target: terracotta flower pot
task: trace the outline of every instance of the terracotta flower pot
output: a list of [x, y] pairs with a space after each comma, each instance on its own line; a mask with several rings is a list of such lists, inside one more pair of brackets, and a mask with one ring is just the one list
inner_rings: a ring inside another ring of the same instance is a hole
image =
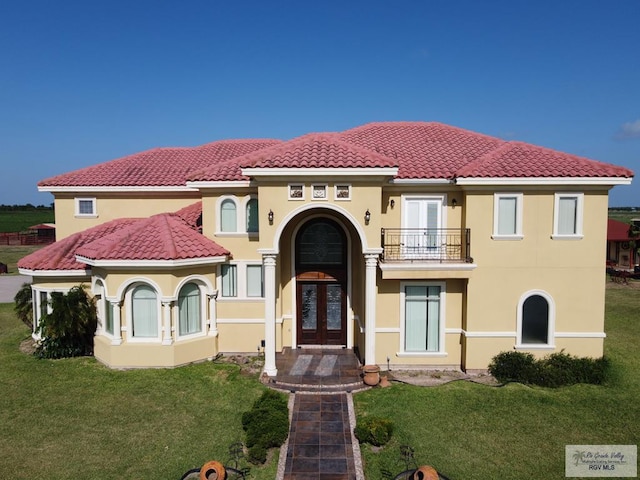
[[224, 480], [226, 477], [226, 471], [224, 467], [220, 462], [216, 461], [209, 461], [203, 465], [200, 471], [200, 480]]
[[363, 374], [363, 380], [366, 385], [372, 386], [376, 386], [380, 381], [380, 367], [377, 365], [366, 365], [362, 368]]
[[414, 472], [410, 478], [412, 480], [438, 480], [439, 476], [436, 470], [432, 467], [427, 465], [423, 465]]

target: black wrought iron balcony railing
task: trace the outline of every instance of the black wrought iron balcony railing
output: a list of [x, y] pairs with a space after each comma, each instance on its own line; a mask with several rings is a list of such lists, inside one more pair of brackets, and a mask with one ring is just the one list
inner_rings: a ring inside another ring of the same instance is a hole
[[401, 228], [383, 228], [381, 232], [381, 243], [383, 248], [382, 261], [387, 262], [429, 262], [452, 263], [472, 263], [473, 260], [470, 255], [470, 229], [423, 229]]

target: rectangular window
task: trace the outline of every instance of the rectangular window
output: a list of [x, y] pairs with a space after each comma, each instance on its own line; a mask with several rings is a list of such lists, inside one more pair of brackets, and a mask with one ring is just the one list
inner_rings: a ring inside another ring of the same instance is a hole
[[114, 304], [106, 299], [104, 303], [105, 305], [105, 331], [109, 334], [113, 335], [114, 331]]
[[350, 192], [351, 194], [351, 189], [350, 185], [346, 184], [337, 184], [336, 186], [335, 184], [335, 189], [334, 196], [336, 200], [350, 200], [351, 197]]
[[92, 217], [97, 215], [96, 210], [96, 198], [75, 198], [75, 204], [76, 216], [92, 216]]
[[556, 194], [555, 198], [554, 213], [554, 238], [582, 238], [583, 199], [583, 194]]
[[494, 196], [494, 225], [492, 238], [497, 239], [520, 239], [523, 237], [522, 228], [523, 193], [506, 194], [496, 193]]
[[440, 316], [441, 306], [441, 287], [434, 285], [404, 285], [404, 293], [404, 352], [413, 353], [440, 352], [440, 342], [441, 320]]
[[246, 270], [246, 281], [247, 297], [264, 297], [263, 272], [262, 265], [247, 265]]
[[304, 185], [300, 184], [290, 184], [289, 187], [289, 199], [292, 200], [303, 200], [304, 198]]
[[237, 297], [237, 265], [221, 265], [221, 283], [222, 297]]
[[327, 185], [312, 185], [312, 200], [323, 200], [327, 199]]

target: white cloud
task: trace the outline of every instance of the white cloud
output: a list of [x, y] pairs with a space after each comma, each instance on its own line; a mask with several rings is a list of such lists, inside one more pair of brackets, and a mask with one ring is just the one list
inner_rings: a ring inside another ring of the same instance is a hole
[[620, 128], [616, 136], [617, 139], [627, 139], [640, 138], [640, 120], [635, 120], [637, 121], [624, 123]]

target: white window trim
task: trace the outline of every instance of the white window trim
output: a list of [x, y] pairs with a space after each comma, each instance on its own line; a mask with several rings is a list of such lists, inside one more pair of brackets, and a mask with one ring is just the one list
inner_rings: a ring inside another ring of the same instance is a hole
[[[207, 334], [206, 328], [208, 315], [208, 303], [207, 290], [205, 286], [199, 282], [190, 280], [183, 283], [178, 290], [174, 306], [172, 309], [172, 329], [175, 333], [176, 341], [185, 340], [206, 336]], [[189, 283], [193, 283], [198, 287], [200, 294], [200, 310], [201, 314], [200, 323], [200, 331], [198, 332], [181, 335], [180, 333], [179, 316], [180, 310], [178, 301], [180, 293], [183, 287]]]
[[[443, 357], [448, 355], [445, 349], [446, 313], [446, 282], [440, 282], [409, 281], [405, 282], [400, 282], [400, 330], [399, 349], [395, 356], [402, 357]], [[439, 336], [439, 350], [431, 352], [408, 352], [404, 350], [405, 328], [405, 286], [422, 286], [431, 287], [435, 286], [440, 287]]]
[[[75, 217], [86, 218], [98, 218], [97, 209], [97, 202], [95, 197], [77, 197], [74, 199], [75, 207]], [[92, 213], [89, 214], [80, 212], [80, 201], [90, 201], [92, 204]]]
[[[328, 200], [328, 184], [312, 184], [311, 189], [311, 200], [314, 201], [324, 201]], [[321, 197], [315, 197], [314, 194], [316, 188], [322, 188], [325, 194]]]
[[[584, 193], [568, 192], [559, 192], [554, 195], [554, 221], [552, 239], [557, 240], [579, 240], [583, 238], [584, 198]], [[559, 204], [562, 198], [577, 198], [576, 215], [576, 234], [558, 234], [559, 210]]]
[[[232, 195], [224, 195], [219, 197], [216, 203], [216, 231], [215, 236], [236, 236], [240, 233], [243, 233], [239, 229], [239, 225], [242, 225], [240, 217], [244, 218], [244, 213], [240, 210], [242, 210], [242, 206], [236, 197]], [[236, 227], [235, 231], [222, 231], [221, 227], [222, 205], [226, 200], [231, 200], [234, 204], [236, 208]]]
[[[305, 185], [300, 183], [292, 183], [287, 185], [288, 193], [288, 200], [295, 201], [304, 201], [305, 199]], [[291, 196], [292, 188], [295, 187], [301, 187], [302, 194], [301, 197], [293, 197]]]
[[[161, 297], [158, 290], [155, 285], [143, 282], [136, 282], [129, 285], [125, 294], [126, 316], [127, 324], [125, 329], [127, 342], [134, 343], [161, 343], [163, 331], [163, 317]], [[141, 286], [142, 284], [153, 289], [156, 294], [157, 320], [157, 337], [135, 337], [133, 334], [133, 309], [132, 294], [136, 287]]]
[[47, 306], [47, 314], [52, 313], [52, 307], [50, 303], [51, 297], [51, 293], [56, 292], [67, 294], [70, 289], [50, 288], [43, 288], [32, 286], [32, 293], [33, 323], [32, 338], [38, 340], [41, 338], [37, 331], [39, 327], [41, 318], [41, 304], [40, 293], [46, 293], [48, 305]]
[[[542, 350], [555, 349], [555, 324], [556, 308], [555, 303], [550, 294], [542, 290], [531, 290], [524, 293], [520, 298], [517, 309], [517, 319], [516, 332], [517, 332], [515, 349], [537, 350]], [[547, 301], [549, 310], [548, 313], [548, 321], [547, 344], [526, 344], [522, 343], [523, 306], [525, 301], [530, 297], [535, 295], [543, 297]]]
[[[242, 201], [242, 214], [237, 216], [243, 216], [242, 230], [250, 237], [257, 237], [259, 234], [259, 226], [258, 231], [252, 232], [247, 231], [247, 209], [248, 205], [251, 200], [258, 200], [258, 195], [252, 194], [244, 197]], [[258, 202], [257, 214], [258, 216], [258, 226], [260, 223], [259, 200]]]
[[[523, 193], [503, 192], [505, 193], [494, 193], [493, 231], [492, 240], [521, 240], [524, 238], [523, 231]], [[499, 204], [501, 198], [516, 198], [516, 217], [515, 234], [498, 234], [499, 222]]]
[[407, 209], [406, 204], [406, 200], [416, 200], [437, 201], [441, 203], [440, 224], [439, 228], [443, 229], [447, 228], [448, 223], [447, 218], [447, 194], [435, 195], [413, 195], [411, 194], [407, 195], [403, 194], [401, 197], [402, 204], [401, 227], [403, 228], [407, 228], [407, 223], [406, 213]]
[[[352, 186], [351, 184], [345, 183], [338, 183], [334, 185], [334, 200], [337, 201], [351, 201]], [[348, 190], [348, 196], [346, 197], [339, 197], [338, 194], [338, 187], [346, 187]]]
[[[216, 274], [216, 282], [220, 295], [218, 296], [216, 301], [221, 303], [237, 301], [262, 302], [265, 300], [264, 291], [262, 297], [250, 296], [247, 295], [247, 266], [252, 265], [259, 266], [263, 266], [262, 261], [256, 260], [258, 261], [232, 261], [227, 264], [236, 266], [236, 277], [237, 283], [236, 288], [237, 296], [222, 296], [222, 264], [218, 266]], [[264, 277], [264, 267], [263, 269], [263, 279]]]

